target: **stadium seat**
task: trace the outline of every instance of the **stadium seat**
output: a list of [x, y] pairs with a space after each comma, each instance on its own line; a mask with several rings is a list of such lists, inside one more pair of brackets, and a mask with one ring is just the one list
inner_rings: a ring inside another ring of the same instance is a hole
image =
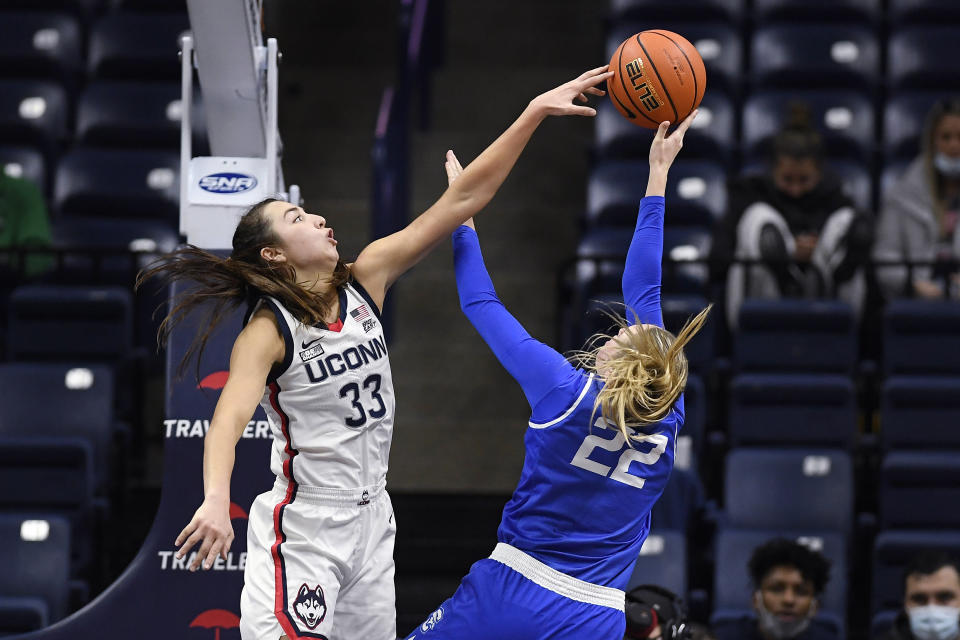
[[888, 12], [890, 24], [899, 25], [910, 22], [921, 22], [931, 24], [943, 24], [956, 23], [960, 18], [960, 5], [953, 0], [888, 0]]
[[[735, 110], [733, 102], [722, 90], [711, 88], [703, 98], [698, 115], [685, 136], [683, 158], [687, 160], [694, 159], [721, 160], [727, 174], [731, 170], [737, 144], [735, 136]], [[646, 159], [655, 131], [634, 125], [620, 114], [608, 100], [599, 104], [595, 127], [595, 142], [597, 154], [602, 160], [617, 159]]]
[[[103, 81], [92, 83], [80, 97], [77, 109], [76, 137], [79, 143], [91, 146], [132, 147], [154, 147], [178, 150], [180, 142], [181, 90], [179, 84], [131, 82], [124, 83]], [[195, 117], [191, 120], [195, 142], [201, 141], [203, 128], [202, 115], [204, 111], [197, 95], [193, 97]]]
[[34, 517], [23, 514], [5, 513], [0, 515], [0, 558], [4, 569], [0, 573], [0, 593], [6, 598], [22, 598], [39, 599], [46, 606], [46, 623], [53, 623], [65, 616], [68, 610], [71, 532], [69, 522], [63, 518], [54, 516]]
[[811, 446], [851, 448], [855, 443], [857, 424], [857, 405], [854, 385], [849, 377], [832, 375], [775, 374], [745, 374], [734, 377], [731, 385], [729, 427], [731, 445], [735, 447], [755, 445], [776, 446]]
[[0, 146], [0, 172], [7, 176], [29, 180], [38, 186], [42, 192], [47, 193], [48, 179], [45, 160], [42, 153], [35, 148], [19, 146]]
[[885, 103], [883, 115], [883, 139], [884, 157], [887, 162], [909, 161], [918, 155], [925, 122], [928, 113], [937, 100], [947, 97], [943, 91], [905, 91], [898, 92]]
[[687, 582], [686, 578], [687, 566], [686, 539], [683, 533], [675, 531], [655, 529], [650, 532], [642, 546], [632, 574], [624, 591], [629, 591], [640, 584], [654, 584], [665, 588], [685, 598], [687, 589]]
[[42, 149], [47, 161], [51, 162], [55, 157], [67, 135], [67, 116], [69, 108], [69, 100], [66, 90], [60, 85], [49, 81], [27, 80], [0, 80], [0, 139], [6, 145], [31, 145]]
[[130, 355], [132, 326], [132, 297], [129, 288], [40, 285], [27, 285], [16, 288], [10, 296], [7, 351], [8, 357], [15, 361], [33, 360], [51, 362], [75, 361], [116, 362]]
[[892, 376], [884, 382], [881, 393], [880, 434], [883, 449], [889, 451], [908, 449], [960, 449], [960, 427], [957, 423], [957, 417], [960, 413], [960, 377], [920, 376]]
[[853, 508], [853, 473], [850, 455], [843, 451], [824, 449], [794, 449], [738, 448], [730, 451], [726, 459], [724, 490], [725, 517], [728, 525], [735, 528], [834, 531], [847, 535], [851, 531]]
[[654, 505], [651, 511], [651, 526], [657, 530], [672, 530], [685, 533], [692, 529], [700, 512], [704, 508], [705, 502], [704, 489], [697, 473], [694, 468], [686, 469], [674, 467], [663, 493]]
[[706, 99], [718, 89], [735, 96], [739, 94], [743, 64], [743, 44], [738, 30], [728, 23], [722, 22], [704, 22], [698, 15], [691, 21], [689, 15], [681, 20], [662, 20], [646, 17], [638, 21], [622, 21], [614, 23], [610, 28], [605, 41], [605, 53], [604, 60], [610, 60], [621, 43], [630, 36], [648, 29], [661, 29], [678, 33], [694, 45], [703, 60], [709, 82], [709, 89], [703, 98]]
[[[707, 307], [708, 303], [705, 297], [694, 295], [677, 295], [668, 291], [662, 296], [661, 305], [665, 327], [675, 335], [681, 330], [685, 322]], [[705, 325], [684, 349], [691, 371], [698, 372], [707, 372], [713, 367], [717, 329], [717, 322], [712, 311]]]
[[871, 160], [876, 140], [874, 110], [871, 99], [862, 92], [840, 89], [820, 91], [792, 90], [764, 90], [753, 93], [745, 101], [741, 115], [742, 141], [746, 158], [753, 161], [767, 159], [770, 149], [770, 143], [786, 122], [792, 104], [803, 104], [809, 108], [811, 123], [822, 135], [825, 153], [832, 158], [846, 158], [866, 162]]
[[775, 20], [816, 22], [820, 23], [843, 22], [877, 22], [880, 18], [880, 8], [878, 0], [753, 0], [753, 18], [759, 23]]
[[71, 86], [76, 82], [82, 60], [81, 47], [82, 28], [77, 19], [70, 14], [38, 11], [7, 11], [0, 9], [0, 75], [7, 77], [15, 76], [38, 78], [52, 78]]
[[944, 506], [960, 504], [960, 451], [937, 451], [892, 451], [885, 456], [881, 464], [879, 498], [880, 521], [882, 528], [960, 529], [960, 512]]
[[94, 14], [101, 12], [106, 4], [105, 0], [0, 0], [0, 9], [13, 9], [37, 11], [65, 12], [82, 19], [85, 25]]
[[756, 548], [774, 538], [782, 537], [795, 540], [823, 554], [831, 563], [830, 577], [823, 594], [818, 600], [820, 607], [817, 618], [837, 631], [843, 631], [846, 611], [847, 567], [846, 541], [841, 533], [827, 531], [816, 531], [808, 529], [790, 530], [779, 528], [757, 530], [723, 529], [716, 535], [715, 550], [716, 565], [714, 576], [714, 611], [711, 617], [711, 625], [721, 624], [752, 614], [751, 606], [754, 589], [747, 569], [749, 560]]
[[93, 503], [93, 458], [92, 447], [88, 441], [82, 438], [50, 438], [40, 442], [27, 438], [1, 437], [0, 444], [0, 511], [31, 509], [53, 511], [74, 517], [85, 518]]
[[[723, 214], [726, 204], [726, 175], [722, 166], [712, 162], [696, 160], [677, 160], [671, 170], [671, 180], [667, 183], [665, 227], [691, 225], [709, 227]], [[587, 184], [587, 223], [592, 226], [632, 226], [636, 224], [639, 204], [646, 191], [648, 164], [644, 161], [606, 161], [592, 171]]]
[[92, 444], [94, 468], [98, 491], [107, 492], [111, 478], [111, 449], [115, 432], [113, 411], [114, 395], [114, 382], [112, 369], [101, 365], [80, 366], [54, 363], [1, 363], [0, 368], [0, 388], [4, 389], [8, 399], [0, 405], [0, 437], [7, 437], [42, 440], [46, 438], [74, 437], [87, 439]]
[[[0, 596], [0, 637], [24, 633], [41, 629], [49, 625], [49, 609], [46, 603], [42, 598], [34, 597], [14, 597]], [[4, 555], [0, 553], [0, 560]]]
[[857, 357], [857, 328], [852, 309], [847, 304], [835, 301], [790, 299], [775, 300], [745, 299], [739, 311], [738, 331], [734, 336], [734, 366], [741, 372], [758, 371], [851, 373]]
[[177, 80], [180, 75], [180, 65], [177, 55], [180, 48], [179, 37], [190, 30], [187, 13], [154, 13], [113, 12], [105, 15], [96, 22], [91, 29], [88, 59], [88, 72], [96, 78]]
[[173, 151], [115, 150], [76, 148], [63, 156], [57, 169], [53, 198], [54, 209], [63, 217], [76, 217], [155, 218], [176, 224], [179, 212], [179, 154]]
[[955, 556], [960, 556], [960, 531], [954, 530], [903, 531], [889, 530], [880, 532], [876, 538], [873, 551], [873, 607], [874, 611], [902, 608], [904, 591], [904, 569], [919, 552], [926, 550], [944, 551]]
[[888, 42], [888, 62], [887, 74], [890, 90], [889, 96], [896, 96], [899, 91], [907, 89], [918, 89], [941, 90], [945, 87], [957, 86], [960, 81], [960, 70], [953, 62], [960, 54], [960, 42], [956, 37], [956, 30], [955, 26], [938, 25], [934, 26], [912, 26], [899, 29], [892, 33]]
[[656, 0], [610, 0], [609, 6], [610, 16], [614, 21], [643, 19], [644, 20], [664, 20], [689, 19], [692, 14], [703, 20], [724, 20], [732, 22], [737, 22], [742, 18], [745, 0], [677, 0], [667, 3]]
[[772, 24], [757, 28], [752, 38], [750, 61], [750, 83], [755, 88], [821, 89], [835, 87], [873, 91], [878, 83], [880, 67], [879, 45], [873, 31], [864, 26], [833, 23], [819, 24]]
[[883, 335], [884, 369], [887, 375], [910, 374], [960, 375], [960, 336], [956, 329], [960, 324], [960, 304], [953, 302], [897, 299], [889, 302], [885, 308], [883, 320]]

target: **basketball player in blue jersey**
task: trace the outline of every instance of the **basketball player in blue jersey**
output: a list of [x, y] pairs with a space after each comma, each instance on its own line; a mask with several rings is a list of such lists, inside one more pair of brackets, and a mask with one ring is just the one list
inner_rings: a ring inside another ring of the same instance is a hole
[[[624, 300], [632, 322], [620, 321], [620, 332], [592, 351], [579, 354], [580, 370], [553, 349], [533, 339], [502, 305], [486, 272], [472, 220], [453, 233], [456, 280], [463, 311], [525, 393], [532, 411], [525, 439], [525, 461], [518, 487], [504, 509], [496, 547], [490, 557], [475, 563], [455, 594], [409, 636], [409, 640], [534, 639], [621, 640], [625, 630], [624, 590], [649, 529], [651, 508], [663, 490], [673, 466], [675, 440], [684, 417], [683, 390], [688, 376], [683, 347], [704, 324], [710, 309], [703, 310], [675, 336], [663, 328], [660, 301], [664, 193], [668, 172], [695, 112], [667, 136], [668, 123], [662, 123], [651, 146], [649, 179], [622, 277]], [[455, 185], [461, 170], [454, 155], [448, 153], [447, 175]]]
[[596, 86], [612, 75], [602, 66], [533, 99], [521, 115], [430, 208], [402, 230], [372, 243], [350, 265], [342, 262], [328, 220], [287, 202], [269, 198], [252, 207], [239, 221], [227, 260], [193, 247], [177, 250], [162, 264], [142, 274], [139, 281], [158, 275], [199, 284], [177, 301], [161, 327], [161, 341], [178, 321], [201, 303], [214, 302], [204, 333], [194, 340], [180, 367], [202, 348], [226, 307], [248, 304], [247, 320], [232, 349], [228, 379], [213, 415], [204, 445], [204, 501], [177, 538], [178, 558], [198, 547], [189, 568], [210, 568], [219, 553], [225, 558], [234, 537], [229, 514], [229, 490], [236, 444], [259, 402], [266, 413], [274, 436], [270, 467], [277, 477], [273, 490], [257, 496], [249, 512], [248, 550], [241, 601], [241, 636], [246, 640], [299, 639], [396, 640], [393, 554], [395, 527], [385, 481], [394, 417], [393, 384], [379, 315], [388, 288], [458, 226], [482, 209], [502, 184], [536, 127], [548, 115], [596, 115], [593, 108], [573, 104], [605, 93]]

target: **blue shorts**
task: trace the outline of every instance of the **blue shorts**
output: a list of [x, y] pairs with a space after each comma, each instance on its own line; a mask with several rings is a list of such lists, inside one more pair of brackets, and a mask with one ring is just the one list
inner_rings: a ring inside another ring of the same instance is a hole
[[624, 611], [605, 606], [577, 601], [542, 587], [513, 569], [495, 560], [485, 559], [474, 564], [454, 595], [408, 636], [406, 640], [488, 640], [493, 637], [502, 640], [586, 640], [622, 640], [625, 630]]

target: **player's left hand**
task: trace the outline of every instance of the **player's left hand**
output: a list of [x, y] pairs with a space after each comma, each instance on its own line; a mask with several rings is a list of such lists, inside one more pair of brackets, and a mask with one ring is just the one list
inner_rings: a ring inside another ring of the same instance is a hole
[[658, 169], [666, 169], [671, 166], [682, 146], [684, 136], [699, 111], [694, 109], [668, 137], [667, 131], [671, 123], [667, 120], [661, 123], [651, 144], [649, 154], [649, 161], [651, 170]]
[[[445, 167], [448, 179], [448, 186], [453, 184], [456, 179], [463, 173], [463, 169], [459, 161], [452, 150], [448, 150], [446, 154]], [[471, 218], [464, 222], [463, 224], [471, 228], [475, 228], [472, 216]]]
[[542, 115], [571, 115], [596, 116], [596, 110], [591, 107], [574, 105], [573, 100], [585, 103], [588, 101], [587, 95], [603, 96], [606, 92], [596, 86], [613, 76], [613, 72], [608, 70], [608, 64], [585, 72], [578, 77], [536, 97], [530, 103], [530, 107]]

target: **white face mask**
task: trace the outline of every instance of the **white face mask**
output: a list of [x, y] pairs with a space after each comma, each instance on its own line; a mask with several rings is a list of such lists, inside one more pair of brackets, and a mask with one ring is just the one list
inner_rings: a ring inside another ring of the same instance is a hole
[[953, 157], [937, 152], [934, 157], [933, 162], [935, 167], [944, 177], [951, 178], [955, 178], [960, 177], [960, 157]]
[[915, 607], [908, 610], [909, 621], [912, 634], [918, 640], [952, 640], [960, 636], [960, 609], [953, 607], [934, 605]]
[[810, 623], [816, 608], [813, 603], [806, 616], [789, 621], [784, 621], [775, 614], [765, 608], [761, 594], [757, 592], [755, 597], [759, 618], [760, 627], [769, 635], [779, 640], [787, 640], [796, 637], [805, 631]]

